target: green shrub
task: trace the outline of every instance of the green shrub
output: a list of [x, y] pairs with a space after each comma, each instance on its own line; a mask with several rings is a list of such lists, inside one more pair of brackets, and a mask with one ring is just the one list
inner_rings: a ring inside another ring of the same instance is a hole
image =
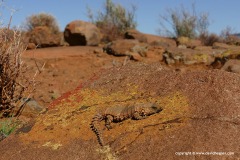
[[160, 15], [160, 23], [161, 27], [159, 30], [160, 34], [172, 37], [182, 37], [195, 38], [202, 34], [207, 33], [207, 30], [209, 25], [208, 14], [206, 13], [196, 13], [194, 4], [193, 6], [192, 4], [192, 12], [189, 11], [182, 6], [180, 9], [168, 9], [166, 13], [168, 14], [166, 15]]
[[54, 18], [51, 14], [43, 13], [38, 13], [40, 14], [35, 14], [28, 17], [27, 16], [26, 23], [26, 27], [27, 31], [31, 31], [35, 28], [40, 26], [44, 26], [49, 28], [52, 32], [52, 33], [56, 34], [60, 32], [60, 30], [57, 22], [55, 18], [55, 16]]
[[106, 0], [103, 11], [99, 11], [95, 16], [92, 12], [88, 7], [88, 16], [90, 20], [100, 28], [106, 39], [111, 40], [115, 39], [120, 36], [121, 36], [129, 29], [135, 29], [137, 25], [136, 21], [135, 20], [135, 14], [136, 8], [133, 4], [132, 6], [132, 10], [128, 10], [123, 7], [122, 5], [113, 3], [111, 0]]
[[4, 139], [8, 136], [13, 132], [14, 132], [17, 127], [17, 123], [15, 122], [10, 118], [11, 119], [7, 119], [1, 122], [0, 123], [0, 141]]

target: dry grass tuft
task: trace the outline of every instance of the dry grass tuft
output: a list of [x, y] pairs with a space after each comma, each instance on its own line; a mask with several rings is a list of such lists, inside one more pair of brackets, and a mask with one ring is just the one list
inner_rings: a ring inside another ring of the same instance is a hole
[[20, 31], [16, 30], [10, 30], [9, 28], [5, 28], [0, 30], [0, 87], [0, 112], [1, 117], [15, 116], [19, 114], [23, 108], [23, 106], [18, 106], [20, 105], [20, 101], [23, 97], [25, 98], [29, 98], [34, 90], [35, 82], [33, 76], [31, 79], [28, 73], [29, 69], [27, 65], [22, 61], [22, 55], [26, 48], [22, 41], [22, 36]]

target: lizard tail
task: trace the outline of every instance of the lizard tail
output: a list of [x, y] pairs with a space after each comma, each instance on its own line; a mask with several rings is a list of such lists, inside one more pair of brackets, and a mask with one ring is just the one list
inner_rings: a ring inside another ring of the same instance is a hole
[[98, 127], [96, 127], [100, 124], [98, 123], [100, 122], [103, 120], [103, 116], [99, 114], [96, 114], [93, 118], [91, 124], [90, 123], [91, 128], [96, 135], [97, 137], [98, 142], [102, 147], [103, 145], [103, 141], [101, 132], [100, 132]]

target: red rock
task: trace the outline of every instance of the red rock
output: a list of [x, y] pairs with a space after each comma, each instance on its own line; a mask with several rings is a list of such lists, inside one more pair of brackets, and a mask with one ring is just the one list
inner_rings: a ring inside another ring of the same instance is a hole
[[86, 45], [91, 46], [95, 46], [99, 44], [101, 40], [101, 36], [102, 38], [100, 31], [95, 25], [91, 23], [78, 20], [70, 22], [65, 28], [64, 33], [64, 38], [69, 44], [69, 45], [73, 46], [77, 45], [81, 45], [85, 46]]
[[227, 61], [221, 69], [222, 70], [223, 70], [235, 73], [239, 73], [240, 75], [240, 60], [235, 59], [231, 59]]
[[188, 48], [192, 48], [192, 49], [199, 46], [202, 46], [202, 44], [200, 40], [195, 39], [191, 39], [187, 37], [179, 37], [178, 39], [177, 37], [177, 42], [178, 46], [181, 45], [183, 45], [187, 47]]
[[36, 49], [36, 45], [33, 43], [28, 43], [27, 48], [28, 50], [35, 49]]
[[176, 47], [177, 45], [176, 46], [176, 41], [174, 39], [163, 37], [158, 36], [149, 34], [143, 34], [145, 35], [147, 39], [147, 43], [153, 46], [160, 46], [166, 49], [167, 48], [172, 47]]
[[121, 40], [117, 40], [110, 43], [103, 48], [103, 50], [107, 53], [111, 55], [118, 56], [124, 56], [129, 55], [129, 52], [132, 52], [140, 54], [143, 57], [145, 57], [148, 49], [148, 45], [144, 43], [140, 43], [138, 40], [128, 39], [119, 39]]
[[125, 39], [135, 39], [139, 41], [139, 42], [143, 42], [146, 43], [147, 41], [147, 40], [146, 36], [142, 33], [136, 30], [132, 29], [131, 29], [127, 31], [126, 31], [125, 35], [124, 33]]

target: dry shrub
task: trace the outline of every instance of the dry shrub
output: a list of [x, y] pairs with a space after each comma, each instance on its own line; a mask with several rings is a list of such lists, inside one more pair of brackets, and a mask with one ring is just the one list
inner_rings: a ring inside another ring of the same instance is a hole
[[201, 39], [202, 44], [207, 46], [211, 46], [216, 42], [222, 42], [222, 39], [217, 35], [213, 33], [209, 34], [207, 33], [203, 33], [205, 34], [201, 34], [199, 37], [200, 41]]
[[132, 10], [128, 10], [122, 6], [123, 5], [113, 3], [111, 0], [106, 0], [105, 4], [104, 5], [103, 11], [99, 11], [95, 16], [92, 12], [88, 7], [88, 16], [91, 21], [99, 27], [101, 31], [104, 35], [104, 37], [106, 41], [110, 41], [114, 40], [119, 37], [122, 37], [125, 32], [129, 29], [135, 29], [137, 25], [135, 18], [136, 6], [132, 5]]
[[62, 34], [60, 31], [58, 24], [56, 20], [52, 15], [45, 13], [41, 13], [33, 15], [32, 15], [27, 18], [25, 23], [25, 27], [27, 31], [25, 35], [26, 42], [33, 43], [39, 48], [56, 46], [59, 46], [61, 40]]
[[0, 75], [1, 73], [0, 82], [0, 117], [4, 117], [13, 116], [17, 115], [21, 110], [23, 106], [20, 106], [20, 102], [21, 98], [25, 97], [29, 97], [32, 92], [33, 92], [35, 84], [34, 82], [34, 78], [29, 78], [28, 74], [27, 74], [29, 70], [26, 64], [22, 60], [22, 54], [26, 48], [22, 42], [21, 32], [16, 30], [2, 29], [0, 31]]
[[197, 13], [195, 9], [195, 5], [193, 4], [190, 12], [189, 10], [188, 10], [182, 6], [180, 8], [172, 9], [171, 8], [167, 9], [166, 14], [167, 15], [160, 15], [160, 28], [158, 31], [161, 35], [165, 36], [174, 37], [182, 37], [195, 38], [204, 33], [207, 33], [207, 30], [210, 23], [209, 22], [208, 13]]
[[238, 34], [234, 34], [235, 30], [234, 32], [234, 29], [228, 26], [226, 28], [221, 31], [220, 36], [223, 40], [223, 42], [224, 42], [231, 45], [240, 45], [240, 39]]
[[49, 28], [53, 34], [58, 34], [60, 31], [58, 24], [55, 18], [55, 17], [50, 14], [46, 13], [38, 13], [40, 14], [35, 14], [28, 17], [27, 16], [26, 23], [26, 27], [27, 31], [31, 31], [35, 28], [37, 27], [44, 26]]

